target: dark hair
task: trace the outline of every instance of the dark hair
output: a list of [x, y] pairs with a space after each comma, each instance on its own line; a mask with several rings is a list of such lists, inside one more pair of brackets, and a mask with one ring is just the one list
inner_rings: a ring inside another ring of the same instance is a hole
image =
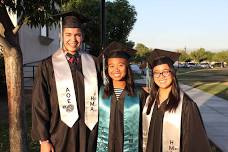
[[[135, 94], [135, 89], [133, 77], [133, 74], [129, 64], [127, 62], [127, 70], [125, 78], [124, 78], [126, 82], [126, 86], [125, 88], [129, 96], [134, 96]], [[106, 66], [105, 70], [105, 74], [108, 80], [108, 81], [104, 88], [104, 96], [102, 97], [106, 98], [112, 95], [114, 91], [113, 84], [112, 80], [108, 73], [108, 66]], [[105, 61], [105, 65], [108, 65], [108, 59], [109, 59], [108, 57]]]
[[[151, 65], [152, 71], [152, 76], [153, 74], [153, 68], [158, 65], [165, 64], [167, 64], [169, 66], [172, 77], [172, 85], [171, 90], [169, 94], [169, 101], [165, 109], [167, 111], [175, 111], [180, 101], [180, 95], [179, 97], [180, 92], [180, 88], [176, 77], [176, 73], [175, 69], [173, 65], [173, 61], [168, 57], [162, 57], [155, 59]], [[153, 104], [155, 101], [155, 99], [158, 100], [157, 93], [158, 95], [159, 86], [155, 83], [153, 77], [151, 80], [151, 86], [150, 97], [151, 97], [149, 101], [148, 109], [147, 110], [147, 114], [150, 113], [151, 108]]]

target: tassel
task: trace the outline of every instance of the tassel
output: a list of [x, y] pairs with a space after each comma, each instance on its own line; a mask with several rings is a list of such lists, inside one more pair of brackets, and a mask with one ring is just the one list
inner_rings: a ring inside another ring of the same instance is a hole
[[108, 82], [107, 78], [105, 74], [105, 58], [103, 53], [102, 58], [103, 62], [102, 60], [103, 68], [103, 83], [105, 86]]
[[146, 86], [150, 91], [151, 87], [151, 79], [149, 69], [149, 65], [147, 61], [146, 72]]

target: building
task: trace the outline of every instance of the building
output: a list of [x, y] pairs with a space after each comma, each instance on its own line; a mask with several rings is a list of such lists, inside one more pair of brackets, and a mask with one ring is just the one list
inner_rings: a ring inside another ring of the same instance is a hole
[[[27, 87], [31, 87], [32, 85], [32, 81], [34, 77], [35, 71], [37, 65], [42, 59], [46, 58], [52, 54], [59, 48], [60, 44], [59, 32], [59, 28], [58, 26], [48, 27], [44, 26], [44, 27], [36, 27], [31, 28], [31, 27], [27, 25], [23, 25], [19, 31], [19, 41], [23, 56], [23, 62], [24, 82], [24, 86]], [[9, 13], [9, 15], [14, 25], [15, 27], [18, 19], [16, 14]]]

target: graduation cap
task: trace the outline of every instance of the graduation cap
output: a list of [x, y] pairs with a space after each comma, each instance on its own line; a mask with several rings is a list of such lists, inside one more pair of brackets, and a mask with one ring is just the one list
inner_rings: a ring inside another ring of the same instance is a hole
[[104, 49], [103, 54], [106, 59], [109, 58], [124, 58], [128, 60], [133, 56], [134, 56], [136, 52], [137, 51], [131, 48], [129, 48], [121, 43], [113, 41], [114, 42], [112, 42]]
[[170, 63], [174, 64], [178, 59], [180, 55], [180, 53], [176, 52], [169, 51], [160, 49], [154, 49], [150, 54], [147, 59], [147, 60], [152, 67], [154, 61], [160, 58], [168, 58], [166, 59], [170, 61]]
[[62, 17], [62, 28], [81, 28], [81, 25], [84, 23], [88, 22], [90, 20], [88, 19], [84, 16], [75, 11], [65, 11], [67, 12], [62, 12], [53, 16], [54, 18], [58, 18]]

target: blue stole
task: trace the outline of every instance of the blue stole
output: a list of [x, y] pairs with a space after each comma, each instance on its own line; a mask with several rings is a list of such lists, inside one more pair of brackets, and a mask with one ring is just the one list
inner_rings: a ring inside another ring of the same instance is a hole
[[[137, 152], [139, 148], [139, 117], [140, 113], [139, 96], [128, 96], [126, 93], [124, 101], [124, 137], [123, 142], [124, 140], [123, 151], [126, 152]], [[99, 117], [98, 132], [97, 147], [96, 151], [99, 152], [107, 152], [108, 150], [109, 130], [110, 118], [110, 114], [111, 100], [112, 96], [105, 98], [103, 98], [104, 89], [102, 87], [99, 92]]]

